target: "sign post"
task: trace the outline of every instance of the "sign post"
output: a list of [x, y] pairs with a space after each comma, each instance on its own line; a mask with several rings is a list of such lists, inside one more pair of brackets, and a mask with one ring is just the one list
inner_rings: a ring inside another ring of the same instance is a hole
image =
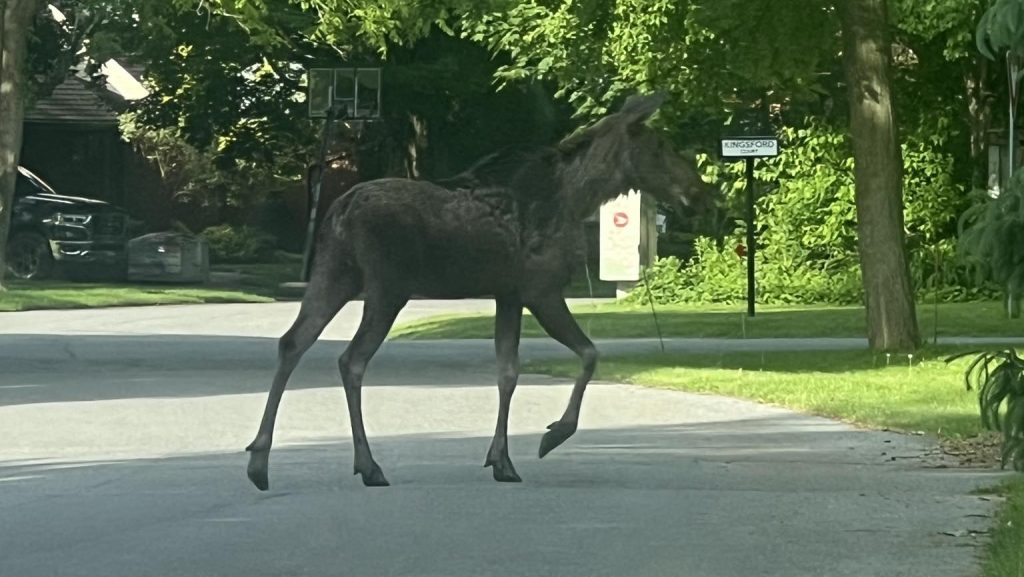
[[737, 137], [721, 139], [721, 155], [723, 159], [740, 160], [746, 160], [746, 212], [747, 238], [746, 242], [747, 276], [747, 314], [751, 317], [755, 317], [755, 297], [756, 293], [755, 272], [756, 239], [755, 230], [755, 198], [754, 163], [757, 158], [768, 158], [778, 156], [779, 150], [778, 138], [773, 137]]

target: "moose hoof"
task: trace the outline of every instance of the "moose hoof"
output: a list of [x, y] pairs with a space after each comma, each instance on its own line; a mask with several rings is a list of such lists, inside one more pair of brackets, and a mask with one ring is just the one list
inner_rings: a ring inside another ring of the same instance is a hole
[[488, 459], [484, 466], [492, 468], [493, 478], [499, 482], [522, 482], [521, 478], [517, 473], [507, 455], [502, 458], [496, 459]]
[[361, 474], [363, 483], [366, 487], [382, 487], [389, 486], [389, 483], [384, 476], [380, 467], [375, 462], [366, 470], [362, 470], [357, 467], [354, 474]]
[[268, 490], [269, 486], [268, 473], [268, 466], [269, 450], [261, 450], [259, 451], [251, 451], [247, 471], [247, 475], [249, 479], [259, 490], [264, 491]]
[[577, 424], [574, 422], [569, 422], [557, 421], [548, 426], [549, 431], [545, 433], [542, 439], [539, 450], [539, 458], [542, 458], [552, 450], [560, 445], [576, 432]]

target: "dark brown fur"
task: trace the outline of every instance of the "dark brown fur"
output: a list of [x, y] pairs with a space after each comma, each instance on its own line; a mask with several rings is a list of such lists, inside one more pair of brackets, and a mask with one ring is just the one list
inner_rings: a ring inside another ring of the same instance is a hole
[[388, 178], [358, 184], [332, 204], [325, 219], [310, 280], [298, 318], [280, 342], [279, 364], [258, 434], [250, 447], [249, 477], [261, 490], [268, 487], [267, 467], [277, 409], [287, 381], [298, 360], [347, 301], [364, 292], [365, 310], [359, 329], [339, 361], [352, 425], [356, 471], [369, 487], [388, 484], [366, 441], [361, 412], [361, 385], [366, 366], [386, 336], [400, 310], [412, 296], [445, 299], [492, 296], [496, 302], [495, 344], [498, 362], [499, 414], [495, 435], [485, 461], [498, 481], [519, 481], [507, 451], [507, 417], [518, 374], [518, 350], [522, 310], [528, 308], [548, 334], [575, 352], [584, 365], [562, 418], [549, 426], [538, 451], [541, 457], [575, 433], [583, 394], [596, 366], [597, 351], [569, 314], [562, 295], [574, 265], [582, 260], [582, 221], [605, 202], [635, 187], [666, 201], [702, 202], [711, 194], [691, 163], [677, 156], [645, 122], [661, 102], [659, 96], [631, 97], [621, 111], [564, 140], [557, 148], [505, 151], [488, 156], [462, 174], [435, 183]]

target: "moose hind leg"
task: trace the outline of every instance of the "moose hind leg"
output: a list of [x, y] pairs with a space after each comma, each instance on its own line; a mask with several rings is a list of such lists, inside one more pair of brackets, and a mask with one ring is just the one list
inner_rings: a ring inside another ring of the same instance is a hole
[[378, 464], [374, 460], [366, 436], [362, 418], [361, 403], [362, 381], [367, 365], [386, 337], [398, 314], [407, 301], [407, 298], [385, 300], [371, 296], [367, 298], [362, 319], [356, 334], [339, 360], [339, 367], [345, 391], [352, 430], [354, 450], [354, 474], [360, 474], [365, 486], [389, 486]]
[[542, 328], [553, 338], [571, 350], [581, 359], [582, 369], [575, 382], [568, 405], [560, 420], [550, 424], [541, 442], [538, 454], [542, 458], [574, 434], [577, 428], [582, 402], [586, 388], [596, 368], [597, 352], [592, 342], [580, 328], [566, 306], [564, 301], [560, 296], [546, 299], [528, 306]]
[[485, 461], [485, 467], [491, 466], [494, 479], [501, 482], [521, 482], [520, 478], [511, 462], [508, 452], [507, 429], [511, 399], [517, 383], [519, 371], [518, 349], [520, 338], [522, 306], [519, 302], [507, 299], [496, 299], [495, 345], [498, 369], [499, 409], [495, 433]]
[[358, 282], [353, 279], [346, 279], [332, 287], [323, 276], [315, 272], [308, 287], [298, 316], [292, 326], [279, 341], [278, 366], [274, 377], [258, 432], [254, 440], [246, 449], [250, 454], [247, 469], [247, 476], [258, 489], [265, 490], [269, 487], [268, 474], [269, 451], [271, 447], [276, 416], [288, 379], [303, 355], [315, 341], [345, 303], [359, 292]]

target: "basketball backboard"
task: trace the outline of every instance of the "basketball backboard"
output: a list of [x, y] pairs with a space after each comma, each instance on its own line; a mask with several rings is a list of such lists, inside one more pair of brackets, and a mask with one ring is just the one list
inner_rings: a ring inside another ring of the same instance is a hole
[[343, 67], [341, 68], [313, 68], [308, 70], [308, 89], [309, 117], [314, 118], [324, 118], [332, 106], [338, 106], [338, 118], [361, 120], [378, 119], [381, 113], [381, 68]]

